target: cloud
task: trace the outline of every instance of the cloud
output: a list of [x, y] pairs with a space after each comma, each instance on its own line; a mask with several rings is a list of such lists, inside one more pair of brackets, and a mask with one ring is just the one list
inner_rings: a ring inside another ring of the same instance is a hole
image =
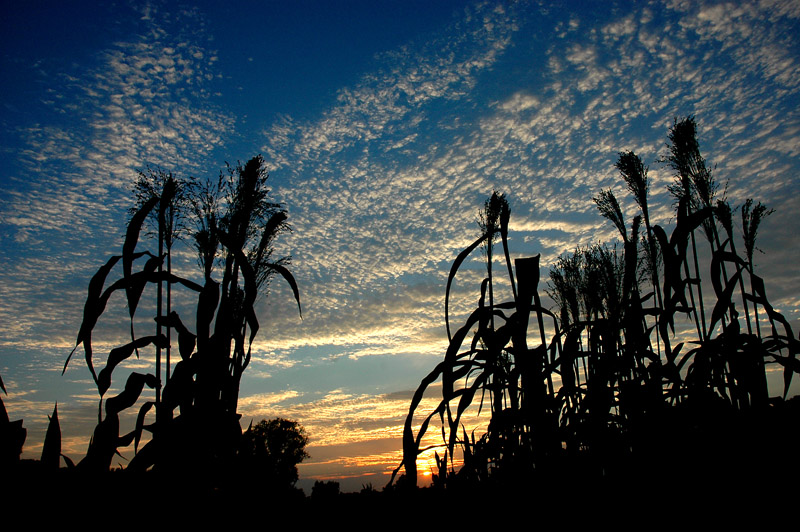
[[[655, 4], [629, 9], [622, 17], [607, 12], [598, 23], [577, 14], [547, 14], [571, 41], [554, 41], [542, 51], [525, 36], [534, 16], [525, 10], [496, 11], [485, 5], [427, 45], [407, 47], [382, 57], [386, 67], [365, 75], [357, 86], [341, 89], [336, 105], [318, 119], [300, 123], [285, 116], [266, 132], [265, 151], [270, 153], [280, 184], [276, 191], [290, 206], [296, 230], [291, 245], [298, 275], [312, 295], [307, 307], [315, 325], [281, 336], [278, 349], [295, 349], [302, 345], [361, 345], [351, 356], [393, 352], [416, 331], [441, 328], [444, 277], [455, 255], [477, 236], [476, 215], [483, 200], [494, 188], [506, 192], [512, 205], [513, 253], [517, 256], [543, 253], [543, 269], [559, 255], [601, 240], [616, 238], [614, 228], [599, 216], [591, 199], [602, 188], [614, 188], [629, 220], [637, 211], [612, 165], [619, 150], [634, 149], [651, 165], [653, 219], [666, 227], [673, 222], [672, 201], [663, 189], [672, 179], [668, 170], [657, 165], [673, 116], [698, 113], [702, 146], [712, 162], [720, 161], [720, 179], [730, 179], [732, 199], [761, 194], [770, 198], [794, 183], [778, 177], [796, 152], [796, 116], [786, 110], [786, 93], [795, 93], [797, 60], [773, 45], [792, 41], [793, 13], [784, 2], [777, 10], [786, 16], [778, 17], [752, 3], [729, 14], [741, 28], [722, 32], [716, 10]], [[544, 53], [543, 70], [530, 76], [531, 83], [483, 106], [481, 85], [511, 49], [529, 58]], [[398, 305], [391, 295], [414, 286], [412, 279], [420, 274], [439, 280], [439, 302], [424, 299], [411, 306]], [[413, 348], [433, 353], [441, 344], [420, 345]], [[386, 299], [384, 308], [373, 304], [374, 291]], [[765, 30], [745, 32], [744, 25]]]
[[[85, 236], [111, 221], [127, 201], [127, 190], [137, 171], [148, 164], [191, 169], [198, 169], [198, 160], [222, 143], [234, 120], [215, 108], [207, 89], [207, 78], [214, 76], [214, 58], [205, 56], [202, 49], [202, 21], [196, 13], [187, 13], [186, 27], [194, 29], [174, 33], [168, 22], [151, 11], [139, 26], [140, 33], [131, 35], [96, 55], [92, 64], [47, 73], [52, 98], [44, 102], [44, 111], [51, 111], [47, 122], [27, 125], [16, 132], [28, 143], [19, 158], [22, 171], [37, 178], [27, 180], [25, 195], [13, 197], [3, 210], [15, 214], [7, 223], [13, 228], [17, 242], [24, 242], [44, 230], [59, 232], [69, 228]], [[43, 179], [49, 175], [59, 175], [60, 179]]]
[[[88, 279], [99, 265], [96, 258], [116, 252], [130, 200], [130, 187], [138, 171], [148, 165], [182, 169], [188, 173], [199, 167], [213, 150], [225, 142], [235, 120], [221, 111], [209, 94], [208, 79], [216, 76], [214, 54], [207, 52], [202, 18], [195, 12], [184, 12], [180, 31], [158, 7], [147, 7], [135, 31], [93, 57], [88, 64], [66, 66], [44, 74], [49, 97], [38, 111], [39, 122], [20, 125], [15, 132], [24, 143], [9, 177], [10, 185], [2, 208], [4, 272], [0, 273], [0, 315], [5, 323], [14, 324], [6, 341], [20, 343], [43, 325], [63, 318], [60, 300], [44, 296], [53, 293], [78, 301], [84, 299], [70, 283], [76, 278]], [[39, 301], [35, 306], [18, 304]]]

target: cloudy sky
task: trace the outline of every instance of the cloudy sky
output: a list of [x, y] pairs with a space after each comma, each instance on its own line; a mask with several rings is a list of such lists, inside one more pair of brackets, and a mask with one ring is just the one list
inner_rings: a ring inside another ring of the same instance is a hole
[[[283, 236], [275, 252], [290, 256], [305, 312], [300, 320], [289, 289], [277, 280], [258, 305], [262, 328], [240, 393], [243, 422], [282, 415], [300, 421], [311, 435], [310, 460], [301, 467], [301, 478], [343, 478], [344, 486], [383, 485], [400, 458], [400, 427], [413, 389], [445, 352], [443, 301], [447, 273], [455, 255], [478, 235], [477, 210], [494, 189], [505, 193], [511, 206], [513, 256], [542, 255], [543, 274], [556, 257], [581, 245], [614, 240], [616, 231], [598, 215], [591, 198], [604, 188], [614, 189], [630, 219], [636, 212], [613, 165], [619, 150], [635, 150], [649, 165], [657, 224], [672, 224], [671, 172], [659, 163], [673, 118], [696, 115], [702, 151], [734, 206], [751, 197], [777, 210], [762, 225], [756, 268], [767, 278], [772, 302], [796, 323], [800, 315], [796, 211], [800, 206], [800, 4], [792, 0], [749, 2], [491, 2], [398, 0], [329, 2], [291, 1], [189, 2], [99, 2], [89, 5], [42, 0], [3, 4], [0, 20], [0, 191], [0, 373], [9, 395], [2, 397], [12, 419], [23, 418], [28, 434], [24, 456], [38, 457], [49, 414], [58, 401], [65, 453], [78, 460], [85, 451], [96, 417], [98, 395], [82, 358], [60, 374], [80, 324], [89, 279], [110, 255], [120, 252], [137, 170], [160, 168], [185, 178], [214, 179], [225, 166], [262, 154], [268, 165], [273, 197], [286, 205], [294, 232]], [[112, 300], [95, 343], [96, 353], [114, 346], [127, 334], [125, 302]], [[458, 277], [455, 314], [466, 312], [480, 294], [480, 255]], [[202, 278], [187, 247], [177, 250], [177, 266], [187, 277]], [[153, 363], [144, 353], [139, 367]]]

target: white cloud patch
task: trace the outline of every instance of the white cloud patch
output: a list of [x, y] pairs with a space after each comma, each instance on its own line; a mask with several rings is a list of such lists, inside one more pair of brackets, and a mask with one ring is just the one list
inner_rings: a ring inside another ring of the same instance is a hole
[[[656, 3], [643, 8], [635, 7], [619, 18], [609, 14], [593, 31], [574, 32], [595, 23], [574, 14], [554, 24], [571, 42], [554, 41], [542, 59], [547, 68], [531, 78], [537, 82], [480, 108], [481, 85], [512, 46], [516, 53], [537, 54], [535, 46], [522, 52], [527, 18], [489, 9], [460, 23], [457, 34], [420, 48], [406, 48], [385, 56], [386, 68], [364, 76], [359, 86], [341, 89], [337, 105], [315, 121], [298, 123], [287, 117], [267, 131], [269, 152], [283, 185], [278, 191], [291, 207], [296, 231], [292, 244], [298, 275], [306, 280], [321, 335], [305, 329], [286, 345], [350, 342], [369, 345], [362, 352], [391, 352], [396, 330], [413, 330], [419, 314], [376, 314], [363, 303], [377, 284], [404, 289], [415, 275], [436, 275], [441, 281], [456, 253], [477, 235], [476, 214], [482, 201], [494, 188], [506, 192], [512, 205], [512, 227], [522, 234], [511, 244], [519, 255], [540, 253], [551, 262], [559, 254], [615, 235], [614, 228], [599, 216], [591, 199], [602, 188], [613, 187], [631, 219], [636, 211], [612, 165], [619, 150], [634, 149], [651, 165], [653, 214], [658, 223], [671, 224], [671, 200], [662, 188], [672, 177], [654, 161], [662, 154], [671, 117], [697, 113], [702, 144], [711, 162], [724, 161], [724, 178], [748, 193], [771, 196], [793, 184], [777, 177], [781, 167], [762, 163], [795, 157], [797, 117], [793, 107], [785, 109], [786, 94], [795, 94], [797, 60], [774, 44], [796, 40], [788, 30], [795, 23], [790, 12], [783, 19], [754, 4], [725, 14], [684, 5], [675, 12]], [[442, 325], [432, 301], [425, 314], [430, 330]], [[730, 21], [736, 28], [718, 29]], [[346, 334], [341, 323], [352, 323]], [[744, 30], [749, 25], [765, 32]]]
[[[16, 132], [27, 146], [19, 153], [2, 208], [4, 270], [0, 274], [0, 321], [14, 324], [7, 341], [19, 343], [47, 323], [63, 319], [63, 300], [43, 298], [44, 292], [82, 300], [85, 288], [78, 292], [69, 284], [77, 278], [88, 280], [105, 256], [117, 252], [130, 201], [130, 188], [138, 170], [153, 167], [180, 168], [187, 173], [197, 169], [206, 157], [226, 140], [234, 120], [216, 108], [207, 89], [207, 79], [214, 76], [214, 59], [202, 48], [207, 45], [202, 19], [194, 12], [183, 13], [184, 30], [176, 31], [168, 16], [152, 6], [144, 10], [139, 30], [93, 57], [93, 62], [46, 73], [47, 92], [52, 96], [43, 106], [51, 112], [47, 121], [21, 126]], [[19, 304], [25, 301], [44, 301], [34, 306]], [[14, 259], [25, 254], [24, 263]]]

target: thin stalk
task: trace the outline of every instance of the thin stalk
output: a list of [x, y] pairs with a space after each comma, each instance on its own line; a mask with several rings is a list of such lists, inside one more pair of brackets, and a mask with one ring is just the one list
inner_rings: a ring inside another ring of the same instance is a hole
[[754, 276], [753, 268], [751, 263], [748, 264], [748, 269], [750, 280], [750, 286], [751, 294], [754, 298], [753, 304], [754, 318], [758, 339], [762, 338], [760, 327], [760, 320], [758, 310], [758, 305], [755, 299], [755, 294], [753, 282], [753, 274]]
[[[707, 342], [708, 338], [708, 334], [706, 330], [704, 307], [701, 284], [700, 282], [699, 265], [698, 256], [696, 246], [696, 241], [694, 231], [691, 231], [691, 238], [694, 266], [694, 270], [696, 283], [694, 282], [689, 284], [696, 284], [700, 311], [700, 323], [702, 327], [702, 339]], [[697, 308], [693, 300], [693, 306], [695, 306], [695, 315], [697, 318]], [[691, 299], [695, 299], [693, 295]], [[690, 287], [690, 293], [692, 290]]]
[[[161, 401], [161, 346], [156, 346], [155, 376], [156, 378], [155, 400], [156, 406], [156, 415], [158, 421]], [[162, 334], [162, 327], [160, 319], [162, 315], [163, 285], [161, 277], [163, 263], [159, 262], [158, 267], [159, 277], [157, 295], [157, 315], [159, 319], [157, 320], [156, 333], [158, 337]], [[163, 249], [164, 245], [163, 238], [163, 217], [160, 216], [159, 222], [159, 257], [163, 256]]]
[[[642, 208], [647, 235], [648, 253], [648, 259], [650, 263], [651, 277], [651, 282], [654, 288], [656, 295], [657, 307], [663, 311], [664, 307], [658, 274], [657, 254], [650, 224], [649, 215], [646, 208]], [[660, 335], [656, 334], [657, 353], [660, 361], [661, 353], [661, 344]], [[646, 317], [644, 315], [645, 327], [647, 327]]]
[[[713, 254], [715, 250], [719, 250], [722, 248], [717, 229], [716, 224], [712, 217], [712, 231], [713, 235], [712, 254]], [[721, 266], [724, 284], [724, 286], [727, 286], [729, 279], [726, 266], [726, 261], [722, 261]], [[731, 303], [728, 310], [730, 317], [731, 322], [735, 321], [736, 318], [732, 304]], [[724, 315], [722, 319], [724, 326]]]
[[[750, 314], [749, 310], [749, 306], [747, 302], [746, 293], [743, 280], [743, 275], [740, 274], [738, 281], [740, 292], [745, 313], [747, 329], [748, 329], [748, 334], [752, 334], [752, 328]], [[731, 250], [733, 254], [738, 256], [735, 244], [731, 234], [729, 234], [729, 239], [731, 246]]]
[[[166, 383], [169, 383], [171, 368], [170, 362], [171, 348], [171, 327], [167, 327], [166, 334], [167, 338], [166, 351], [166, 373], [165, 375]], [[171, 283], [167, 283], [167, 306], [166, 315], [171, 316]], [[167, 271], [171, 276], [171, 246], [169, 246], [167, 250]]]
[[747, 268], [750, 275], [750, 280], [751, 292], [754, 298], [753, 304], [754, 310], [754, 315], [758, 337], [761, 338], [759, 319], [753, 284], [754, 266], [753, 256], [756, 249], [755, 243], [759, 226], [764, 217], [768, 216], [775, 211], [772, 209], [768, 209], [760, 202], [753, 207], [753, 199], [747, 199], [742, 207], [741, 213], [742, 217], [742, 227], [745, 247], [747, 258]]
[[[552, 361], [548, 357], [548, 351], [542, 313], [541, 310], [541, 303], [537, 288], [533, 291], [534, 302], [537, 308], [537, 313], [536, 311], [540, 335], [540, 339], [544, 348], [544, 355], [545, 361], [549, 367]], [[546, 374], [546, 378], [548, 387], [549, 395], [554, 396], [554, 386], [551, 372], [549, 370]]]

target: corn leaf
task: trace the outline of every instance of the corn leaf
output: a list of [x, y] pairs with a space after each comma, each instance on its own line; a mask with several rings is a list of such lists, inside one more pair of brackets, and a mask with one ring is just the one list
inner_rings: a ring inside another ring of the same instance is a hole
[[460, 266], [467, 256], [488, 237], [485, 233], [465, 249], [459, 253], [454, 262], [449, 273], [446, 286], [445, 301], [445, 321], [449, 341], [452, 339], [449, 322], [449, 300], [451, 285]]
[[98, 389], [101, 396], [103, 396], [109, 388], [111, 384], [111, 376], [114, 370], [119, 363], [130, 357], [134, 350], [144, 347], [152, 343], [161, 348], [165, 348], [168, 344], [166, 336], [162, 335], [142, 337], [120, 347], [111, 350], [109, 354], [106, 366], [100, 373], [98, 377]]
[[[154, 196], [147, 201], [132, 217], [127, 227], [122, 256], [123, 266], [123, 274], [125, 279], [130, 278], [136, 245], [137, 245], [141, 228], [146, 218], [155, 205], [159, 203], [160, 197]], [[132, 288], [129, 284], [126, 288], [129, 306], [131, 302], [131, 298], [133, 294]]]
[[220, 295], [220, 284], [208, 277], [204, 286], [199, 294], [196, 314], [197, 342], [198, 351], [204, 351], [208, 343], [210, 335], [210, 326], [218, 306]]
[[298, 286], [293, 276], [285, 266], [275, 263], [270, 263], [265, 266], [272, 269], [281, 275], [285, 279], [292, 289], [293, 295], [298, 305], [298, 309], [301, 319], [302, 317], [302, 311], [300, 301]]
[[[723, 291], [717, 293], [717, 301], [713, 309], [711, 319], [709, 326], [709, 332], [713, 331], [717, 322], [719, 322], [730, 307], [733, 293], [736, 289], [742, 272], [739, 270], [729, 279], [728, 283]], [[715, 283], [715, 291], [717, 288], [717, 283]]]
[[121, 393], [116, 396], [106, 399], [105, 406], [107, 417], [116, 417], [123, 410], [132, 406], [138, 399], [142, 391], [145, 384], [151, 388], [155, 388], [157, 384], [155, 376], [151, 374], [143, 374], [135, 372], [129, 376], [124, 389]]
[[61, 433], [56, 402], [52, 416], [49, 416], [49, 421], [42, 451], [41, 460], [42, 467], [47, 470], [57, 470], [59, 466], [61, 454]]
[[[84, 316], [79, 331], [76, 342], [75, 347], [66, 359], [62, 374], [64, 374], [70, 361], [72, 356], [79, 345], [86, 342], [91, 343], [91, 333], [99, 317], [102, 313], [105, 307], [105, 301], [100, 307], [102, 293], [106, 278], [113, 267], [122, 257], [120, 256], [112, 256], [95, 274], [90, 281], [88, 291], [87, 299], [84, 308]], [[89, 347], [87, 359], [87, 364], [95, 382], [98, 380], [92, 364], [91, 355], [91, 347]]]
[[153, 256], [147, 261], [142, 271], [147, 275], [142, 275], [135, 277], [130, 277], [130, 282], [127, 287], [128, 295], [128, 302], [129, 314], [132, 321], [134, 316], [140, 299], [148, 280], [148, 275], [155, 271], [163, 262], [166, 255], [162, 255], [161, 257]]
[[182, 322], [177, 312], [173, 311], [167, 316], [158, 316], [155, 318], [156, 322], [163, 326], [175, 329], [178, 334], [179, 350], [182, 360], [187, 360], [193, 352], [196, 344], [196, 336], [190, 332]]
[[143, 404], [138, 413], [134, 431], [134, 452], [138, 452], [138, 446], [140, 442], [142, 433], [144, 428], [144, 421], [147, 414], [150, 410], [156, 403], [149, 401]]

